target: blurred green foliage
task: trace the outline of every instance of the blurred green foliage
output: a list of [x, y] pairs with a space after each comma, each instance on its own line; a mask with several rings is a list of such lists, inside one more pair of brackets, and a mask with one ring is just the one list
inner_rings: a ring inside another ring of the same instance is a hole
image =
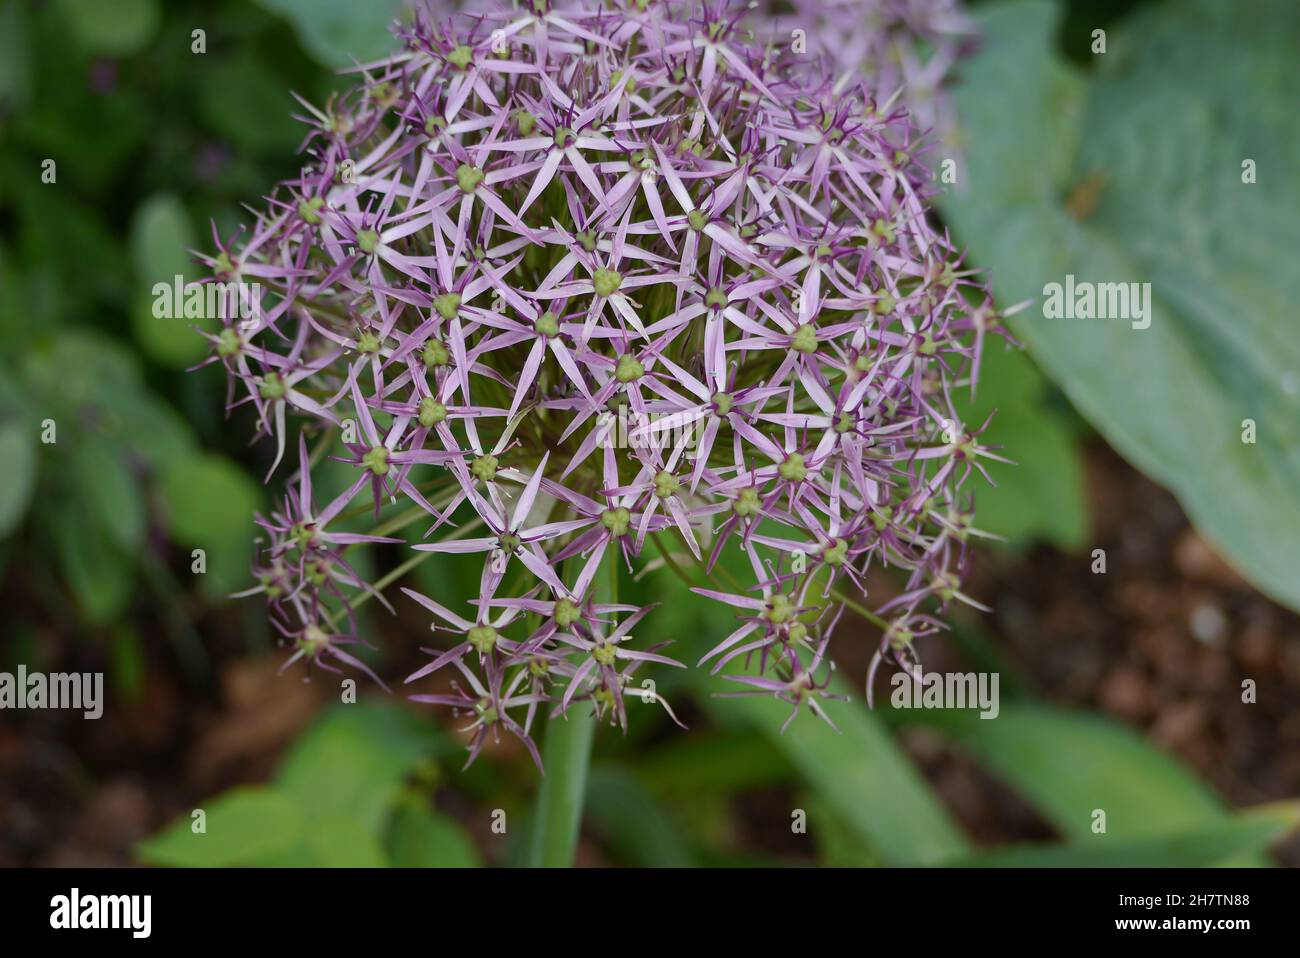
[[246, 584], [255, 531], [251, 513], [267, 504], [245, 443], [254, 426], [245, 408], [223, 417], [224, 374], [216, 368], [185, 372], [209, 351], [190, 320], [154, 317], [152, 285], [202, 276], [189, 251], [210, 246], [208, 224], [228, 236], [245, 218], [239, 206], [294, 170], [303, 127], [292, 119], [291, 89], [320, 101], [341, 82], [303, 53], [283, 20], [249, 2], [191, 3], [6, 0], [0, 8], [0, 451], [0, 569], [9, 584], [37, 601], [15, 603], [15, 618], [53, 619], [73, 633], [96, 631], [119, 620], [147, 596], [173, 605], [192, 590], [210, 601]]
[[[285, 759], [273, 782], [265, 786], [236, 788], [207, 803], [200, 818], [192, 814], [138, 846], [139, 857], [148, 863], [176, 866], [378, 867], [390, 864], [405, 867], [459, 867], [480, 864], [476, 849], [453, 820], [431, 808], [423, 797], [437, 775], [436, 757], [440, 739], [428, 724], [391, 707], [362, 705], [338, 706], [303, 736]], [[420, 790], [407, 786], [408, 777], [422, 783]]]

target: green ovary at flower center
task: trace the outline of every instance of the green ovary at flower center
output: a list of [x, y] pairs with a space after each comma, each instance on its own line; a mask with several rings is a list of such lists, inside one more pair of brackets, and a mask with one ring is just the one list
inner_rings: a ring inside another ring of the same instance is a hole
[[892, 520], [893, 512], [891, 506], [885, 505], [878, 510], [872, 513], [870, 517], [873, 524], [878, 531], [882, 531]]
[[630, 525], [631, 513], [626, 507], [619, 506], [615, 508], [606, 510], [601, 514], [601, 523], [615, 536], [623, 536], [627, 534]]
[[305, 548], [311, 545], [315, 537], [316, 533], [315, 528], [300, 523], [295, 525], [290, 529], [289, 534], [295, 546]]
[[472, 62], [473, 56], [473, 51], [469, 46], [461, 44], [454, 49], [447, 55], [447, 60], [454, 66], [463, 70]]
[[264, 399], [273, 401], [283, 399], [286, 393], [285, 383], [278, 373], [271, 372], [264, 377], [259, 385], [259, 392]]
[[581, 609], [571, 598], [563, 597], [555, 604], [553, 616], [557, 625], [566, 630], [581, 619]]
[[617, 360], [615, 376], [618, 381], [626, 384], [639, 379], [645, 374], [644, 365], [632, 354], [622, 354]]
[[433, 304], [436, 311], [444, 320], [451, 320], [456, 317], [462, 299], [460, 294], [455, 292], [446, 292], [434, 298]]
[[782, 479], [793, 482], [801, 482], [807, 477], [807, 470], [803, 456], [798, 453], [791, 453], [778, 467], [778, 471]]
[[470, 645], [482, 655], [490, 654], [498, 639], [498, 634], [494, 628], [488, 625], [476, 625], [469, 630], [467, 637]]
[[593, 275], [593, 283], [596, 295], [603, 297], [608, 297], [618, 290], [621, 284], [622, 278], [618, 272], [604, 268], [598, 268]]
[[511, 533], [503, 533], [499, 538], [500, 547], [506, 554], [512, 555], [519, 551], [522, 541], [518, 535]]
[[495, 479], [499, 461], [496, 457], [490, 454], [486, 454], [475, 459], [471, 466], [471, 472], [477, 478], [485, 482]]
[[360, 333], [357, 338], [356, 345], [356, 350], [361, 353], [366, 354], [376, 354], [380, 351], [381, 345], [379, 337], [371, 331], [367, 330]]
[[709, 221], [707, 215], [698, 209], [689, 211], [687, 219], [691, 229], [698, 232], [703, 230], [707, 226]]
[[535, 322], [534, 325], [535, 332], [540, 336], [547, 337], [554, 337], [559, 335], [560, 329], [558, 318], [554, 313], [548, 311], [541, 314]]
[[665, 499], [669, 498], [676, 493], [680, 486], [680, 481], [677, 477], [666, 471], [660, 471], [655, 477], [654, 482], [656, 495], [661, 499]]
[[779, 593], [772, 596], [768, 602], [768, 606], [763, 615], [771, 624], [780, 625], [795, 618], [796, 612], [794, 604], [789, 596]]
[[219, 333], [217, 343], [217, 352], [219, 356], [228, 357], [239, 353], [243, 345], [241, 338], [234, 328], [227, 327]]
[[329, 644], [330, 636], [318, 626], [312, 625], [307, 627], [298, 640], [298, 647], [303, 650], [308, 658], [313, 658], [321, 653]]
[[300, 201], [298, 207], [298, 212], [303, 221], [310, 225], [317, 225], [322, 221], [318, 211], [324, 206], [325, 202], [323, 197], [317, 196]]
[[706, 294], [705, 301], [706, 308], [713, 309], [721, 309], [727, 306], [728, 300], [726, 292], [720, 287], [714, 287]]
[[823, 558], [826, 563], [832, 566], [842, 566], [846, 559], [848, 550], [848, 541], [837, 537], [834, 542], [823, 551]]
[[436, 339], [430, 339], [425, 343], [421, 355], [421, 360], [426, 367], [439, 367], [447, 365], [450, 361], [450, 352], [442, 342]]
[[732, 503], [732, 511], [741, 518], [751, 517], [758, 513], [761, 506], [761, 501], [757, 489], [751, 487], [742, 489], [738, 496]]
[[486, 176], [481, 169], [468, 164], [461, 164], [456, 171], [457, 184], [462, 192], [468, 194], [473, 193]]
[[950, 572], [944, 572], [936, 576], [932, 582], [935, 594], [944, 602], [951, 601], [960, 587], [960, 580]]
[[724, 417], [728, 415], [732, 408], [733, 403], [733, 399], [729, 394], [722, 392], [717, 392], [711, 398], [711, 403], [717, 416]]
[[356, 235], [356, 241], [358, 246], [364, 253], [369, 254], [374, 253], [380, 242], [380, 236], [375, 230], [367, 229], [362, 229]]
[[810, 324], [806, 324], [799, 327], [793, 337], [790, 348], [794, 351], [809, 354], [816, 352], [818, 345], [815, 328]]
[[305, 564], [304, 569], [307, 578], [314, 586], [319, 587], [323, 585], [328, 575], [329, 569], [329, 563], [318, 560], [314, 560]]
[[446, 419], [447, 411], [444, 405], [432, 397], [423, 397], [419, 403], [418, 421], [423, 428], [430, 428]]
[[607, 667], [611, 667], [615, 664], [616, 658], [616, 646], [610, 643], [601, 643], [591, 650], [592, 657], [601, 665]]
[[385, 476], [389, 471], [389, 450], [383, 446], [376, 446], [362, 456], [361, 464], [376, 476]]

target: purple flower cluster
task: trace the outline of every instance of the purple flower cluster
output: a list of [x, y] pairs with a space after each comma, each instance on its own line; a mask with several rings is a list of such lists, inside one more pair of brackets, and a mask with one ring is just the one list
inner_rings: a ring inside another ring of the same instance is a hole
[[[753, 4], [742, 25], [759, 41], [806, 55], [842, 89], [858, 81], [866, 84], [880, 103], [898, 102], [907, 111], [915, 127], [923, 131], [934, 130], [940, 143], [953, 150], [956, 138], [952, 111], [944, 86], [958, 62], [973, 49], [977, 30], [959, 0], [766, 0]], [[500, 0], [417, 0], [417, 5], [435, 19], [445, 20], [460, 12], [481, 14], [500, 4]], [[658, 4], [648, 0], [635, 6], [648, 11]]]
[[[990, 453], [954, 411], [952, 390], [973, 385], [981, 348], [1000, 317], [949, 241], [927, 222], [927, 176], [908, 115], [883, 106], [874, 85], [809, 68], [807, 57], [750, 39], [748, 6], [723, 0], [530, 0], [524, 12], [502, 8], [443, 22], [417, 18], [399, 54], [364, 67], [353, 91], [308, 115], [311, 169], [277, 189], [249, 231], [208, 259], [216, 281], [259, 283], [256, 318], [210, 337], [241, 404], [251, 404], [280, 461], [292, 423], [300, 425], [298, 470], [282, 509], [261, 521], [269, 539], [257, 571], [274, 619], [300, 660], [365, 668], [346, 648], [360, 639], [351, 607], [362, 596], [388, 603], [345, 557], [367, 542], [405, 542], [417, 557], [435, 551], [482, 563], [479, 594], [461, 613], [404, 588], [450, 638], [410, 680], [452, 669], [451, 693], [413, 697], [473, 716], [472, 756], [503, 727], [536, 754], [529, 732], [536, 714], [563, 715], [578, 702], [624, 726], [633, 673], [644, 664], [681, 665], [654, 648], [635, 648], [632, 632], [651, 610], [611, 601], [597, 587], [607, 563], [656, 564], [718, 583], [724, 554], [738, 556], [749, 580], [697, 591], [739, 611], [740, 624], [702, 659], [742, 686], [737, 694], [769, 694], [823, 716], [829, 636], [846, 603], [883, 627], [882, 652], [905, 660], [915, 638], [941, 627], [934, 613], [958, 598], [972, 516], [963, 483]], [[321, 508], [313, 501], [311, 468], [328, 455], [354, 470], [351, 487]], [[865, 575], [873, 564], [904, 570], [907, 588], [873, 610], [865, 608]], [[395, 507], [372, 535], [338, 532], [336, 523], [366, 508]]]
[[958, 61], [972, 49], [975, 33], [974, 23], [964, 14], [960, 0], [766, 0], [764, 5], [774, 17], [777, 41], [790, 43], [800, 36], [811, 54], [822, 58], [840, 86], [861, 79], [886, 103], [894, 99], [907, 110], [915, 125], [922, 130], [935, 130], [941, 143], [951, 148], [955, 139], [952, 112], [943, 87]]

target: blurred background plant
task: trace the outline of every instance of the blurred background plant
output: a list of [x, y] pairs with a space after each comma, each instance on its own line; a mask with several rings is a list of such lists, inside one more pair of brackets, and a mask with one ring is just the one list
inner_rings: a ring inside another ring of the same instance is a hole
[[[1300, 58], [1300, 21], [1291, 3], [1115, 3], [975, 3], [968, 10], [984, 41], [954, 72], [955, 135], [963, 163], [940, 211], [1005, 304], [1041, 297], [1042, 284], [1065, 275], [1152, 280], [1157, 292], [1152, 329], [1018, 318], [1028, 355], [990, 351], [970, 420], [999, 409], [988, 441], [1013, 446], [1019, 465], [995, 470], [998, 488], [980, 491], [979, 525], [1008, 538], [980, 554], [968, 591], [995, 612], [956, 619], [952, 634], [927, 647], [926, 668], [1000, 671], [1003, 702], [997, 721], [948, 712], [865, 709], [860, 692], [830, 709], [843, 735], [809, 721], [777, 734], [786, 708], [768, 700], [718, 701], [705, 674], [655, 675], [692, 730], [677, 736], [648, 708], [627, 737], [599, 732], [577, 861], [594, 864], [1206, 864], [1300, 860], [1290, 832], [1300, 791], [1300, 620], [1283, 606], [1300, 606], [1300, 336], [1296, 336], [1296, 170], [1300, 138], [1285, 71]], [[396, 3], [3, 1], [0, 5], [0, 591], [5, 609], [0, 668], [104, 669], [112, 695], [104, 720], [89, 723], [53, 712], [0, 715], [0, 863], [503, 864], [528, 862], [535, 776], [526, 753], [504, 742], [462, 774], [457, 728], [363, 687], [361, 705], [340, 705], [332, 683], [281, 678], [258, 601], [223, 598], [245, 584], [267, 460], [242, 446], [252, 423], [225, 424], [209, 398], [223, 389], [219, 369], [186, 373], [205, 347], [183, 322], [152, 317], [152, 283], [196, 270], [184, 253], [246, 218], [236, 204], [297, 170], [293, 90], [317, 104], [344, 85], [333, 69], [385, 52]], [[671, 579], [624, 584], [633, 602], [665, 601], [661, 633], [696, 658], [731, 621]], [[418, 663], [423, 621], [366, 610], [380, 674], [400, 677]], [[472, 593], [478, 573], [447, 559], [421, 565], [413, 586], [444, 603]], [[842, 628], [831, 653], [847, 663], [874, 646], [875, 632], [861, 621]], [[190, 811], [206, 811], [207, 837], [192, 833]], [[1107, 30], [1107, 53], [1093, 54], [1094, 29]], [[1094, 575], [1094, 548], [1107, 551], [1108, 572]], [[1259, 182], [1242, 183], [1243, 160], [1254, 160]], [[1107, 833], [1093, 833], [1094, 809], [1107, 811]], [[1245, 679], [1257, 683], [1257, 703], [1242, 704]], [[1258, 426], [1254, 445], [1239, 438], [1246, 418]], [[899, 584], [883, 574], [870, 584], [885, 594]], [[1135, 473], [1111, 448], [1178, 498]]]

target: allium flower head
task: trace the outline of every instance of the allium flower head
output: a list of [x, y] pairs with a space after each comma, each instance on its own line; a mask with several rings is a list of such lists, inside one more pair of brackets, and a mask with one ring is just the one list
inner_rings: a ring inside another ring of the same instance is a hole
[[[371, 539], [331, 528], [342, 515], [393, 508], [377, 537], [407, 542], [412, 560], [434, 551], [481, 564], [479, 595], [458, 609], [405, 589], [445, 638], [413, 677], [452, 676], [454, 693], [416, 696], [472, 715], [473, 755], [501, 728], [527, 742], [535, 715], [587, 708], [625, 726], [633, 671], [680, 664], [636, 638], [655, 612], [599, 597], [596, 577], [605, 564], [693, 566], [699, 592], [736, 610], [741, 621], [703, 659], [751, 692], [823, 712], [830, 634], [847, 600], [886, 628], [882, 650], [902, 655], [958, 592], [972, 516], [962, 485], [989, 452], [953, 410], [952, 389], [973, 386], [980, 347], [998, 317], [946, 237], [929, 224], [917, 133], [903, 110], [883, 111], [864, 77], [846, 81], [787, 50], [754, 41], [740, 2], [531, 0], [519, 10], [491, 7], [447, 21], [419, 17], [392, 58], [360, 67], [357, 87], [323, 109], [308, 107], [310, 169], [277, 189], [249, 231], [210, 260], [216, 274], [255, 277], [265, 292], [256, 321], [214, 336], [216, 356], [278, 450], [295, 424], [304, 433], [292, 495], [270, 519], [260, 588], [305, 657], [348, 664], [333, 624], [373, 592], [343, 556]], [[331, 504], [313, 503], [309, 470], [325, 454], [350, 466], [355, 481]], [[871, 612], [863, 576], [873, 563], [905, 571], [906, 591]], [[737, 556], [746, 577], [723, 573], [722, 557]]]

